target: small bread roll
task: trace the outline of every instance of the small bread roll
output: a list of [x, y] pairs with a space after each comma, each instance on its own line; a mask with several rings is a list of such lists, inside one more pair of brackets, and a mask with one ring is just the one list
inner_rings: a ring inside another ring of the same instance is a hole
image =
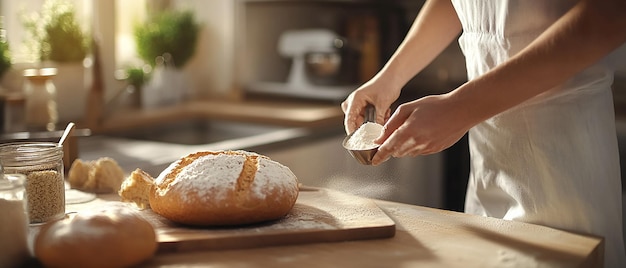
[[107, 157], [102, 157], [95, 161], [89, 161], [85, 162], [77, 158], [72, 164], [68, 173], [68, 181], [71, 187], [83, 191], [97, 193], [114, 193], [119, 190], [122, 182], [125, 178], [124, 172], [119, 165], [114, 159]]
[[89, 178], [90, 169], [92, 168], [92, 163], [83, 161], [80, 159], [76, 159], [72, 164], [68, 172], [67, 180], [72, 188], [79, 189], [83, 188], [85, 184]]
[[35, 255], [45, 267], [126, 267], [138, 264], [152, 257], [157, 250], [156, 234], [151, 224], [128, 208], [118, 208], [109, 208], [99, 211], [81, 212], [70, 218], [48, 223], [43, 226], [36, 238], [34, 246]]
[[149, 202], [153, 211], [168, 219], [182, 224], [199, 226], [220, 225], [235, 225], [248, 224], [279, 219], [285, 216], [291, 209], [295, 203], [298, 195], [298, 183], [296, 177], [289, 168], [262, 155], [243, 151], [206, 151], [188, 155], [173, 163], [156, 178], [154, 186], [149, 197]]
[[138, 208], [143, 209], [150, 208], [149, 200], [149, 196], [151, 188], [154, 184], [154, 178], [141, 169], [137, 168], [123, 181], [120, 189], [118, 192], [122, 202], [133, 202]]

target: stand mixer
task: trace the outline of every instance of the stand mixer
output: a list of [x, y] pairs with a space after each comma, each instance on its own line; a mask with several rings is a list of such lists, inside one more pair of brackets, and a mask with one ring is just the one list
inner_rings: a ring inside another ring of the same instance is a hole
[[[280, 37], [278, 41], [278, 51], [281, 56], [290, 57], [293, 61], [286, 82], [258, 82], [248, 85], [247, 90], [251, 92], [275, 94], [291, 96], [339, 101], [343, 100], [359, 85], [315, 85], [307, 75], [307, 55], [310, 53], [324, 53], [331, 54], [335, 53], [345, 45], [340, 36], [332, 31], [325, 29], [307, 29], [305, 30], [293, 30], [284, 32]], [[341, 58], [330, 58], [336, 62], [331, 65], [337, 65], [341, 64]], [[326, 71], [333, 68], [339, 68], [336, 66], [325, 66]]]

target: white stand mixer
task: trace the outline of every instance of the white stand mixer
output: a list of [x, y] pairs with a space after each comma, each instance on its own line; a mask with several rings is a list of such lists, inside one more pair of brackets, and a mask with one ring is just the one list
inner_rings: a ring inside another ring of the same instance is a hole
[[293, 60], [286, 83], [274, 82], [257, 82], [247, 86], [247, 90], [251, 92], [285, 95], [289, 96], [341, 101], [345, 99], [359, 85], [341, 85], [337, 86], [321, 85], [315, 85], [309, 81], [306, 75], [305, 64], [305, 57], [308, 52], [323, 52], [331, 53], [337, 50], [336, 42], [341, 41], [340, 37], [332, 31], [325, 29], [310, 29], [306, 30], [294, 30], [284, 32], [280, 37], [278, 43], [278, 51], [280, 55], [292, 58]]

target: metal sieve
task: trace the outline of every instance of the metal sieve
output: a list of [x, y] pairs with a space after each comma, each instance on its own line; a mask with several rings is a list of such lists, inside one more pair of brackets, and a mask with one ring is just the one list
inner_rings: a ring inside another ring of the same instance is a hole
[[[352, 137], [355, 132], [353, 132], [346, 136], [343, 141], [342, 145], [350, 154], [354, 158], [360, 163], [364, 165], [371, 165], [371, 161], [373, 157], [378, 150], [378, 147], [373, 148], [364, 150], [354, 150], [347, 147], [348, 140]], [[374, 105], [368, 104], [365, 109], [364, 120], [363, 124], [368, 122], [372, 122], [376, 123], [375, 119], [376, 117], [376, 111]]]

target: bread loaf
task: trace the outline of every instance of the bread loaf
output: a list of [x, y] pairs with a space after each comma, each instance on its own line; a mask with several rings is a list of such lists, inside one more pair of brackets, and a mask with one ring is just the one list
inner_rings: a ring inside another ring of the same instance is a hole
[[156, 235], [152, 225], [129, 208], [116, 207], [97, 211], [81, 212], [69, 218], [48, 223], [44, 225], [35, 239], [34, 250], [35, 255], [45, 267], [105, 267], [109, 268], [120, 267], [127, 267], [138, 264], [154, 255], [157, 248]]
[[188, 155], [173, 163], [156, 178], [149, 197], [149, 202], [152, 210], [168, 219], [182, 224], [199, 226], [220, 225], [235, 225], [248, 224], [279, 219], [287, 214], [295, 204], [298, 194], [298, 183], [296, 177], [289, 168], [264, 156], [254, 153], [242, 151], [205, 151]]

